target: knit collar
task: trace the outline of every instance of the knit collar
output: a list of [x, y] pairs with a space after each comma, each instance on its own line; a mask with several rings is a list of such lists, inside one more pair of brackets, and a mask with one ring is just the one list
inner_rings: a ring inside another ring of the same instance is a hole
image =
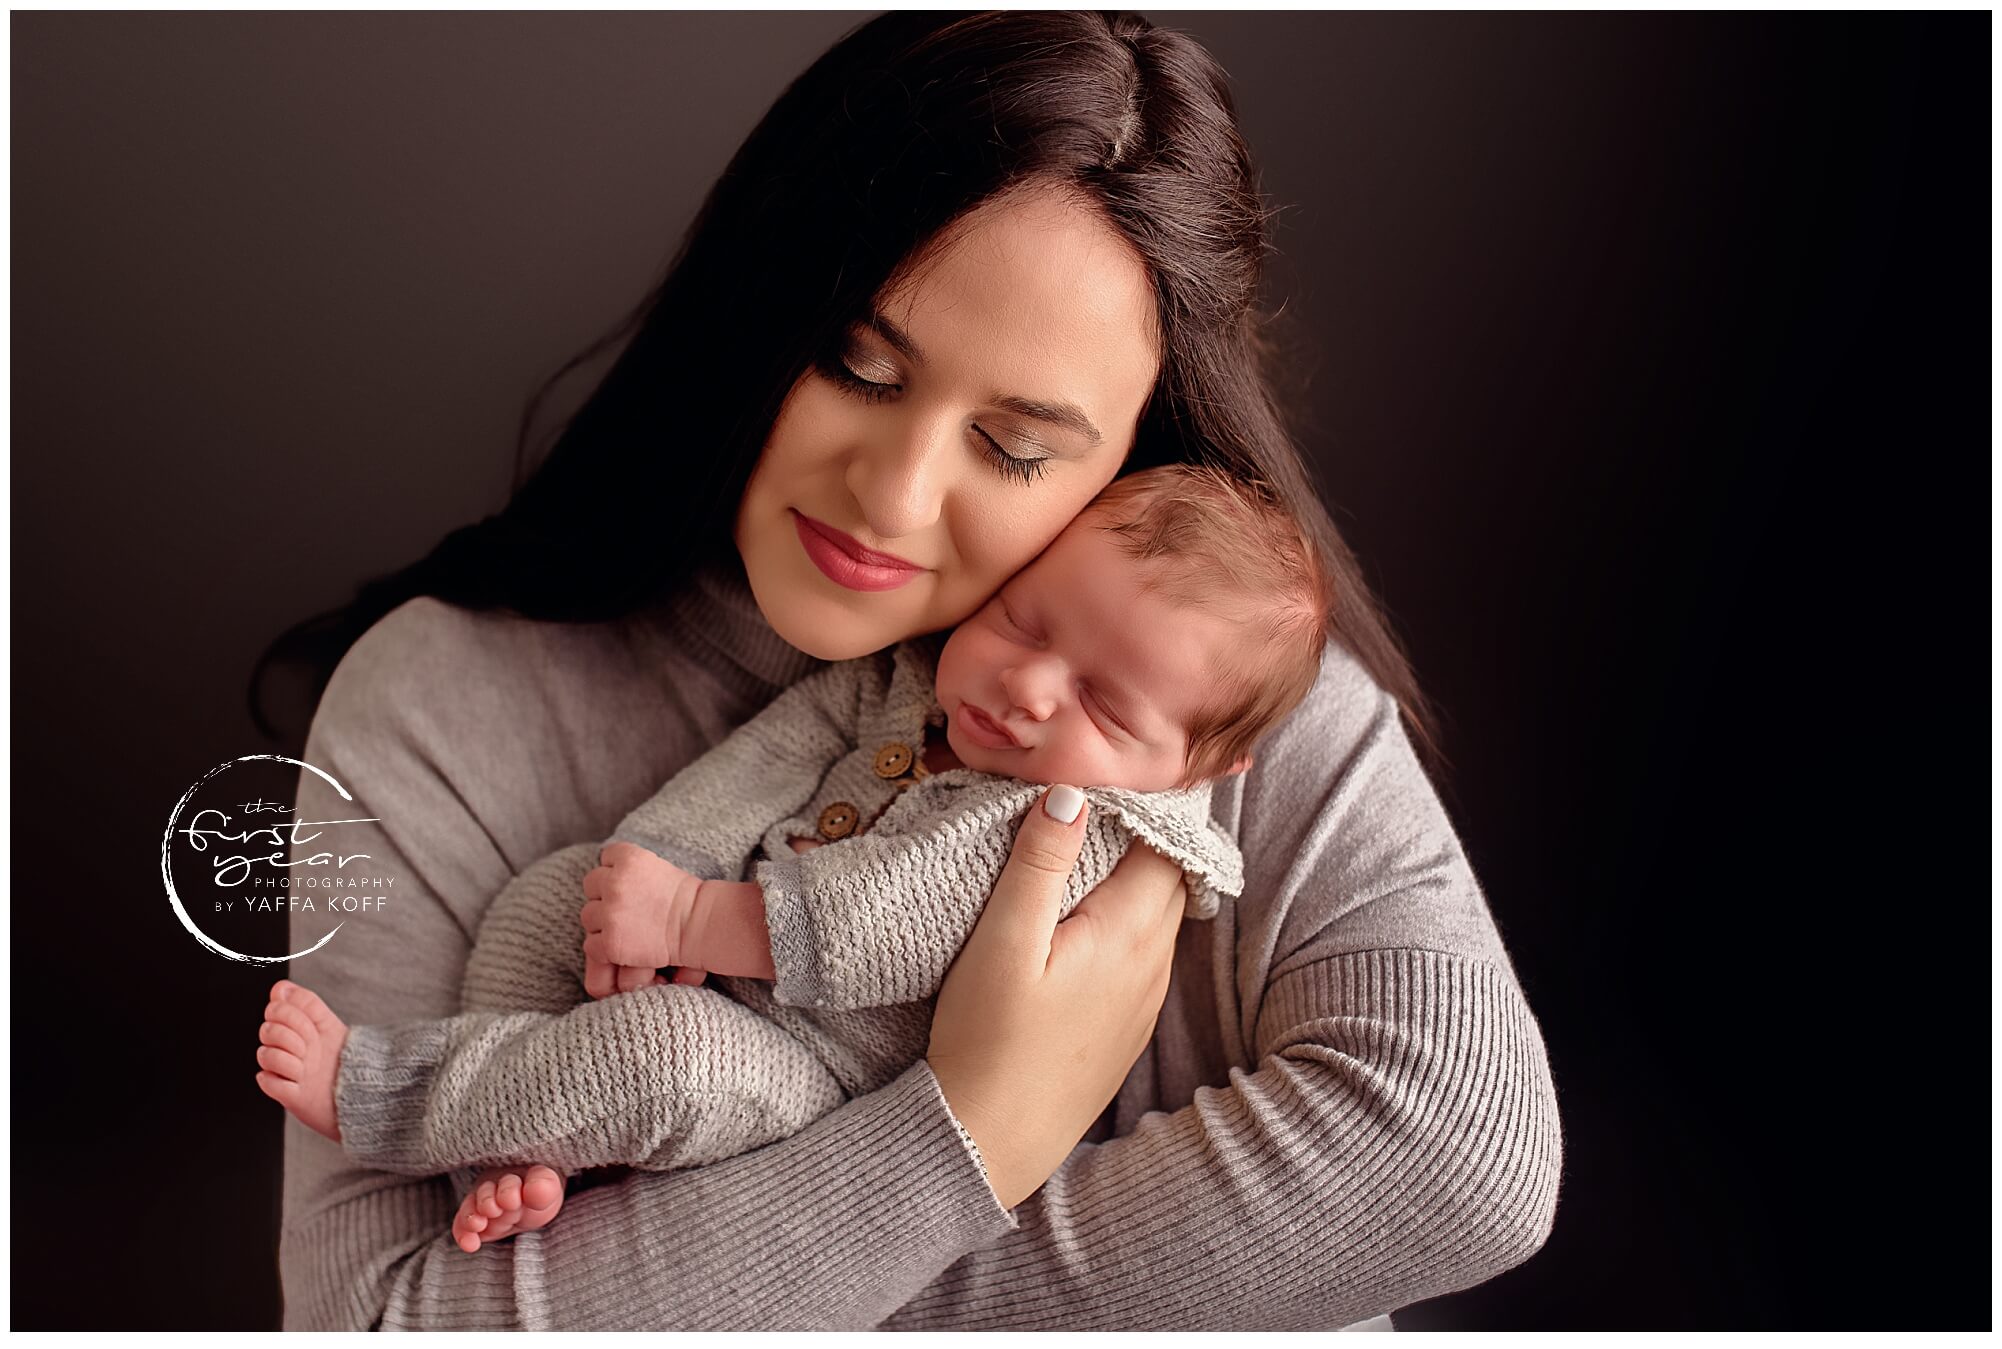
[[732, 548], [725, 558], [707, 563], [655, 611], [656, 629], [684, 660], [694, 655], [722, 682], [737, 691], [770, 697], [825, 663], [788, 644], [770, 626], [756, 603], [740, 558]]

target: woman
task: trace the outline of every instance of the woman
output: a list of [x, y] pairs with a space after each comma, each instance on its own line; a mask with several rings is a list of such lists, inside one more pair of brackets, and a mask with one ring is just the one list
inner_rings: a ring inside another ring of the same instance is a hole
[[[623, 355], [507, 508], [296, 638], [345, 656], [325, 690], [304, 755], [355, 793], [342, 814], [381, 820], [370, 869], [399, 877], [395, 909], [370, 926], [355, 921], [292, 972], [352, 1020], [451, 1015], [473, 932], [505, 880], [557, 846], [605, 836], [622, 813], [819, 660], [850, 657], [964, 618], [1121, 470], [1200, 456], [1273, 484], [1315, 519], [1338, 583], [1337, 632], [1315, 691], [1217, 804], [1248, 860], [1245, 896], [1211, 922], [1182, 926], [1174, 869], [1140, 849], [1061, 926], [1053, 921], [1075, 834], [1032, 811], [1009, 868], [940, 995], [926, 1061], [778, 1144], [692, 1172], [626, 1175], [572, 1195], [558, 1223], [465, 1256], [449, 1240], [453, 1188], [357, 1169], [319, 1135], [288, 1125], [283, 1267], [287, 1328], [1332, 1327], [1465, 1287], [1522, 1262], [1544, 1242], [1554, 1214], [1561, 1140], [1543, 1043], [1465, 857], [1406, 736], [1426, 723], [1417, 689], [1285, 434], [1262, 374], [1254, 318], [1264, 219], [1221, 72], [1197, 44], [1136, 19], [1049, 13], [949, 16], [891, 13], [848, 36], [784, 93], [718, 181]], [[299, 810], [334, 807], [306, 774]]]

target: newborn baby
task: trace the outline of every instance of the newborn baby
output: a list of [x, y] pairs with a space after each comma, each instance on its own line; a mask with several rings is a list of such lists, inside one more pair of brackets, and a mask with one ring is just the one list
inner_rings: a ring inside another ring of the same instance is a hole
[[1303, 699], [1319, 670], [1329, 604], [1315, 552], [1293, 519], [1265, 495], [1213, 470], [1171, 465], [1118, 478], [1037, 558], [950, 635], [827, 666], [802, 680], [628, 815], [607, 844], [569, 847], [523, 871], [490, 906], [467, 970], [460, 1017], [350, 1029], [308, 988], [276, 983], [260, 1034], [258, 1086], [361, 1163], [413, 1175], [452, 1171], [465, 1194], [452, 1231], [463, 1250], [548, 1223], [562, 1203], [564, 1178], [598, 1166], [697, 1166], [786, 1137], [851, 1097], [887, 1084], [925, 1054], [935, 994], [1007, 860], [1017, 822], [1053, 782], [1050, 810], [1069, 819], [1090, 799], [1085, 840], [1060, 910], [1066, 916], [1138, 839], [1182, 865], [1189, 917], [1208, 918], [1241, 886], [1241, 857], [1209, 814], [1211, 781], [1248, 768], [1253, 745]]

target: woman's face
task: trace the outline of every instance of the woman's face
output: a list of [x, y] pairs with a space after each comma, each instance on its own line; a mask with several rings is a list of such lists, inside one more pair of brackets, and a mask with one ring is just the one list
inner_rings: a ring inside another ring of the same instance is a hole
[[1154, 301], [1144, 267], [1129, 245], [1095, 213], [1060, 195], [1044, 191], [988, 203], [970, 216], [961, 238], [882, 302], [872, 321], [851, 330], [837, 363], [807, 371], [789, 393], [740, 504], [734, 535], [757, 602], [776, 632], [793, 646], [822, 659], [847, 659], [962, 621], [1045, 547], [1120, 469], [1157, 373]]

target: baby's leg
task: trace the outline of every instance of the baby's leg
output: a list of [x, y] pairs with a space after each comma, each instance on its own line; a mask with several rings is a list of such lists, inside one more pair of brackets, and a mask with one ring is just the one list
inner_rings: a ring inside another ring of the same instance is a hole
[[710, 989], [657, 985], [576, 1006], [561, 1016], [537, 1012], [470, 1012], [443, 1020], [350, 1028], [339, 1079], [341, 1140], [352, 1158], [398, 1173], [425, 1175], [456, 1167], [539, 1161], [564, 1174], [619, 1163], [660, 1170], [704, 1164], [786, 1136], [845, 1099], [838, 1083], [800, 1041], [749, 1009]]
[[[582, 877], [597, 864], [597, 845], [575, 845], [545, 857], [513, 879], [487, 909], [462, 987], [462, 1004], [469, 1010], [535, 1010], [560, 1014], [584, 999], [581, 925]], [[350, 1029], [315, 993], [287, 979], [274, 984], [259, 1033], [257, 1085], [305, 1124], [332, 1140], [342, 1141], [336, 1098], [340, 1061]]]
[[[260, 1037], [258, 1085], [310, 1127], [340, 1142], [335, 1106], [334, 1079], [347, 1028], [315, 992], [283, 979], [274, 985]], [[476, 1252], [482, 1244], [543, 1227], [555, 1217], [564, 1200], [564, 1178], [545, 1164], [515, 1164], [486, 1170], [470, 1177], [451, 1230], [455, 1241], [465, 1252]]]
[[[506, 886], [484, 915], [462, 986], [462, 1009], [468, 1012], [528, 1009], [560, 1014], [585, 1000], [579, 911], [585, 901], [581, 878], [598, 864], [598, 845], [574, 845], [538, 861]], [[451, 1229], [455, 1243], [470, 1254], [483, 1244], [546, 1226], [563, 1206], [568, 1176], [540, 1162], [512, 1164], [489, 1169], [454, 1168], [451, 1175], [462, 1200]]]

